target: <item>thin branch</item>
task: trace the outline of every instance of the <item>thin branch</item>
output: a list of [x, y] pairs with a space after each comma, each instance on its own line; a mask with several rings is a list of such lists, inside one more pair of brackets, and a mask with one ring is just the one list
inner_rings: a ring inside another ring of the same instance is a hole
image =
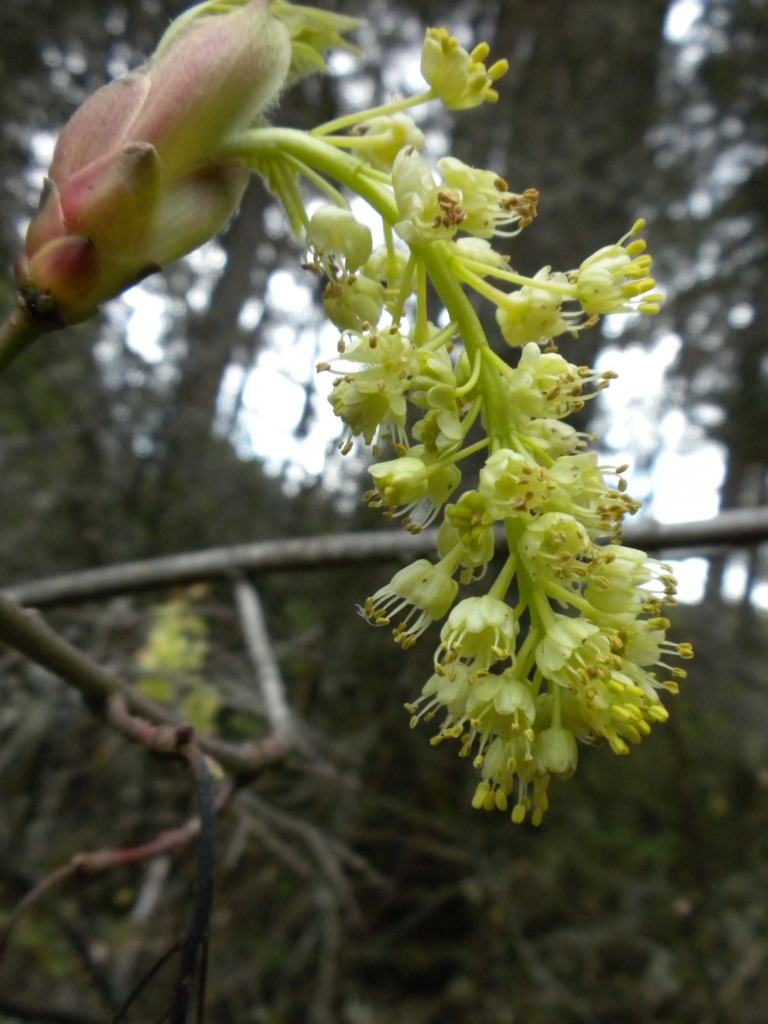
[[[178, 828], [161, 832], [151, 841], [131, 847], [77, 853], [31, 888], [16, 906], [0, 932], [0, 963], [13, 933], [24, 915], [59, 884], [77, 875], [96, 874], [139, 861], [146, 860], [182, 848], [198, 836], [200, 832], [200, 818], [196, 815]], [[216, 800], [217, 815], [229, 801], [234, 791], [233, 785], [228, 782], [220, 787]]]
[[[54, 904], [46, 908], [46, 913], [56, 924], [72, 947], [73, 953], [91, 979], [108, 1012], [114, 1013], [120, 1003], [113, 980], [93, 950], [91, 944], [75, 925], [66, 911]], [[4, 865], [1, 870], [3, 875], [11, 884], [14, 890], [20, 889], [21, 893], [20, 900], [35, 886], [34, 879], [28, 875]], [[0, 944], [2, 944], [2, 935], [7, 925], [7, 919], [0, 934]], [[0, 1021], [4, 1018], [0, 1009]]]
[[334, 994], [337, 984], [339, 947], [341, 942], [337, 903], [335, 893], [329, 885], [318, 887], [315, 896], [320, 924], [317, 979], [308, 1018], [309, 1024], [328, 1024], [332, 1017], [332, 1007]]
[[[40, 608], [205, 581], [230, 578], [239, 572], [295, 571], [365, 563], [406, 561], [431, 554], [435, 550], [437, 531], [430, 529], [414, 535], [398, 530], [383, 530], [364, 533], [349, 533], [246, 544], [125, 563], [23, 583], [2, 592], [22, 604]], [[685, 551], [744, 546], [768, 540], [768, 507], [725, 511], [711, 520], [666, 525], [646, 519], [627, 523], [624, 532], [624, 543], [650, 551]]]
[[267, 719], [274, 735], [292, 734], [294, 730], [292, 713], [286, 696], [285, 685], [272, 646], [260, 598], [255, 588], [245, 579], [238, 579], [235, 585], [235, 595], [242, 630], [259, 688], [263, 697]]
[[23, 604], [42, 608], [62, 604], [217, 579], [227, 579], [241, 571], [295, 570], [380, 561], [386, 562], [419, 557], [434, 549], [436, 532], [428, 530], [419, 535], [411, 535], [399, 530], [384, 530], [368, 533], [354, 533], [263, 542], [225, 547], [127, 563], [35, 581], [8, 588], [2, 592]]
[[[215, 885], [215, 847], [217, 814], [220, 807], [213, 776], [206, 757], [194, 739], [194, 732], [188, 725], [170, 729], [164, 725], [156, 726], [130, 715], [122, 698], [116, 697], [109, 701], [108, 718], [110, 722], [154, 752], [178, 757], [186, 761], [195, 782], [199, 813], [197, 821], [188, 822], [183, 830], [177, 830], [170, 838], [176, 842], [198, 834], [198, 863], [192, 917], [180, 944], [180, 964], [170, 1009], [171, 1024], [186, 1024], [201, 949], [207, 942]], [[124, 851], [103, 851], [99, 854], [79, 855], [50, 875], [21, 901], [2, 936], [3, 944], [7, 943], [10, 933], [28, 908], [58, 882], [86, 866], [96, 870], [157, 854], [159, 846], [166, 850], [169, 838], [167, 834], [150, 844]], [[119, 1021], [133, 1000], [159, 969], [157, 965], [142, 981], [118, 1014]], [[198, 992], [204, 993], [204, 979], [200, 979]], [[207, 956], [203, 956], [203, 970], [207, 969]]]
[[[207, 943], [213, 901], [215, 880], [215, 847], [217, 812], [214, 780], [204, 755], [195, 742], [185, 745], [184, 753], [195, 780], [198, 799], [200, 824], [198, 851], [198, 867], [192, 920], [183, 940], [180, 955], [180, 969], [170, 1018], [171, 1024], [185, 1024], [200, 953]], [[203, 955], [202, 971], [207, 970], [207, 955]], [[202, 977], [199, 992], [204, 993], [205, 985]]]
[[27, 311], [21, 304], [17, 303], [12, 312], [0, 326], [0, 373], [32, 343], [45, 332], [44, 326], [34, 321]]
[[90, 944], [87, 940], [65, 915], [58, 910], [54, 910], [51, 916], [57, 923], [70, 943], [78, 959], [90, 977], [105, 1006], [110, 1013], [114, 1013], [120, 1003], [111, 975], [94, 954]]
[[78, 869], [75, 863], [82, 854], [78, 854], [65, 864], [60, 866], [44, 878], [27, 893], [18, 903], [0, 933], [0, 963], [4, 955], [13, 932], [25, 914], [51, 890], [62, 881], [76, 873]]
[[139, 996], [170, 959], [178, 952], [181, 946], [181, 941], [176, 941], [165, 951], [143, 976], [131, 991], [111, 1024], [119, 1024], [124, 1019], [127, 1012]]
[[[167, 880], [172, 864], [172, 858], [165, 852], [149, 858], [142, 880], [128, 918], [131, 925], [141, 928], [147, 925], [153, 916], [164, 895]], [[132, 958], [133, 950], [130, 943], [121, 958], [121, 971], [125, 976], [127, 966]]]
[[[62, 678], [65, 682], [79, 690], [92, 711], [114, 726], [119, 727], [117, 704], [111, 698], [122, 697], [127, 713], [140, 716], [133, 732], [127, 723], [123, 722], [122, 730], [141, 742], [147, 742], [141, 733], [146, 726], [170, 726], [165, 736], [172, 743], [175, 731], [184, 725], [175, 712], [131, 688], [127, 682], [75, 647], [49, 627], [38, 613], [24, 609], [8, 598], [0, 594], [0, 641], [17, 650]], [[213, 757], [240, 780], [255, 776], [266, 767], [284, 757], [292, 744], [287, 736], [267, 736], [259, 740], [236, 744], [205, 734], [197, 734], [197, 741], [203, 751]]]
[[298, 877], [306, 881], [314, 877], [315, 872], [311, 865], [302, 857], [287, 843], [274, 833], [267, 823], [249, 811], [247, 815], [246, 829], [249, 836], [253, 836], [271, 853], [281, 861]]
[[345, 905], [353, 921], [358, 922], [362, 916], [351, 886], [348, 881], [340, 864], [337, 852], [322, 831], [307, 821], [295, 817], [274, 807], [251, 791], [242, 791], [237, 798], [240, 806], [246, 808], [255, 816], [271, 821], [278, 829], [301, 838], [307, 845], [315, 856], [330, 883]]
[[0, 1015], [11, 1020], [29, 1021], [35, 1024], [103, 1024], [93, 1018], [74, 1013], [44, 1008], [34, 1008], [23, 1005], [10, 1000], [2, 999], [0, 1003]]
[[197, 1003], [196, 1024], [204, 1024], [206, 987], [208, 971], [208, 963], [209, 945], [207, 937], [203, 942], [201, 953], [201, 961], [199, 975], [197, 996], [196, 997]]

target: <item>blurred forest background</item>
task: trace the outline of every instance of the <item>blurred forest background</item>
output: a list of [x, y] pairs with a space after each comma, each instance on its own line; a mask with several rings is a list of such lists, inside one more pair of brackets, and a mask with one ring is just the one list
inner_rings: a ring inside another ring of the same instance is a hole
[[[669, 721], [627, 758], [585, 748], [576, 778], [552, 789], [552, 809], [538, 831], [470, 809], [475, 775], [448, 745], [430, 748], [424, 728], [411, 732], [403, 707], [428, 675], [431, 640], [406, 655], [355, 614], [355, 606], [389, 577], [391, 565], [263, 575], [257, 581], [291, 704], [302, 721], [303, 748], [260, 777], [222, 817], [209, 972], [208, 1019], [217, 1024], [431, 1024], [449, 1016], [466, 1024], [763, 1023], [768, 1016], [768, 560], [758, 547], [683, 564], [699, 588], [675, 613], [673, 637], [692, 641], [698, 656]], [[768, 462], [768, 18], [767, 0], [341, 0], [321, 5], [367, 18], [361, 57], [334, 57], [331, 78], [311, 78], [283, 98], [276, 120], [299, 128], [418, 87], [418, 56], [426, 24], [448, 24], [466, 43], [486, 39], [512, 63], [499, 102], [453, 118], [430, 105], [421, 122], [435, 157], [447, 152], [543, 193], [539, 219], [514, 245], [513, 265], [527, 274], [546, 264], [567, 270], [643, 217], [667, 300], [659, 318], [614, 318], [567, 345], [571, 361], [616, 365], [623, 376], [594, 415], [604, 449], [634, 462], [632, 483], [654, 516], [684, 518], [765, 503]], [[315, 390], [313, 365], [326, 342], [315, 291], [271, 197], [256, 180], [227, 235], [109, 306], [100, 319], [40, 340], [0, 381], [0, 585], [62, 572], [223, 544], [384, 526], [362, 503], [364, 456], [335, 454], [326, 398]], [[7, 650], [0, 652], [0, 915], [7, 915], [32, 884], [78, 851], [136, 844], [184, 822], [194, 806], [184, 774], [115, 736], [58, 680]], [[195, 873], [194, 847], [129, 867], [67, 882], [25, 916], [0, 967], [0, 1020], [91, 1024], [109, 1020], [125, 994], [183, 929]], [[146, 57], [182, 0], [1, 0], [0, 19], [0, 306], [12, 305], [12, 260], [36, 200], [56, 132], [87, 93]], [[72, 641], [231, 740], [260, 734], [266, 726], [228, 584], [56, 608], [49, 618]], [[162, 975], [129, 1019], [156, 1021], [170, 982]]]

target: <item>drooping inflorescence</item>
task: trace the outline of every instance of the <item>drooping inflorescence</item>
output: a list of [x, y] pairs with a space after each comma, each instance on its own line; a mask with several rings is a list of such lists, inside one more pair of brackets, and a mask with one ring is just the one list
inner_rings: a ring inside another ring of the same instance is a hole
[[[658, 313], [660, 301], [639, 219], [625, 236], [564, 272], [545, 266], [529, 277], [514, 271], [494, 243], [511, 239], [534, 223], [540, 197], [535, 187], [514, 193], [501, 175], [446, 155], [433, 168], [423, 155], [426, 138], [406, 110], [437, 99], [454, 111], [498, 100], [496, 85], [508, 68], [503, 59], [486, 67], [487, 43], [468, 51], [444, 28], [428, 29], [420, 59], [425, 91], [370, 110], [344, 115], [309, 132], [273, 127], [264, 118], [283, 86], [325, 66], [328, 48], [356, 49], [345, 37], [357, 20], [280, 0], [203, 0], [173, 22], [148, 63], [91, 95], [61, 133], [38, 211], [28, 227], [24, 256], [17, 263], [19, 306], [0, 340], [0, 368], [41, 332], [85, 319], [110, 297], [212, 237], [235, 212], [252, 169], [262, 174], [303, 245], [304, 267], [323, 278], [324, 311], [339, 331], [336, 357], [316, 367], [334, 378], [329, 401], [345, 426], [339, 446], [345, 454], [359, 438], [384, 460], [373, 463], [366, 500], [414, 534], [440, 519], [436, 557], [407, 565], [365, 602], [363, 613], [374, 624], [389, 627], [404, 650], [416, 643], [434, 621], [443, 620], [431, 677], [408, 708], [412, 726], [439, 718], [432, 744], [453, 738], [480, 773], [473, 806], [511, 811], [512, 821], [542, 821], [551, 776], [567, 779], [577, 767], [577, 741], [608, 745], [620, 755], [668, 717], [660, 691], [676, 692], [692, 647], [666, 640], [665, 604], [674, 604], [676, 584], [670, 567], [621, 544], [622, 521], [640, 507], [626, 492], [625, 466], [606, 466], [567, 419], [608, 386], [614, 374], [571, 363], [554, 342], [595, 325], [603, 314]], [[468, 292], [493, 303], [499, 336], [518, 356], [511, 363], [492, 349]], [[349, 193], [365, 200], [382, 222], [384, 244], [374, 250], [371, 231], [351, 211]], [[308, 216], [301, 181], [320, 191], [328, 201]], [[437, 327], [428, 316], [430, 286], [447, 313]], [[481, 452], [485, 462], [475, 478], [461, 472], [464, 459]], [[460, 589], [491, 576], [486, 594], [463, 596]]]
[[[493, 247], [530, 226], [537, 214], [538, 192], [530, 187], [517, 194], [496, 174], [445, 156], [434, 171], [423, 155], [424, 136], [405, 110], [437, 98], [455, 110], [498, 99], [494, 85], [507, 68], [503, 60], [486, 69], [487, 45], [468, 53], [445, 29], [429, 29], [423, 49], [422, 71], [429, 88], [419, 95], [322, 125], [309, 134], [264, 126], [242, 134], [230, 150], [264, 175], [305, 244], [305, 267], [325, 276], [324, 311], [340, 332], [337, 357], [316, 367], [334, 378], [330, 401], [345, 427], [340, 446], [346, 454], [359, 437], [385, 460], [373, 463], [367, 500], [415, 534], [442, 516], [435, 560], [421, 559], [396, 573], [389, 584], [368, 598], [361, 612], [374, 624], [389, 627], [404, 650], [416, 643], [434, 621], [443, 620], [431, 677], [408, 709], [412, 726], [438, 719], [433, 745], [452, 739], [480, 773], [473, 806], [511, 811], [512, 821], [542, 822], [551, 776], [567, 780], [577, 767], [578, 742], [608, 745], [620, 755], [669, 716], [659, 693], [675, 692], [686, 671], [674, 661], [692, 657], [690, 645], [667, 642], [663, 605], [674, 603], [676, 583], [669, 567], [621, 544], [622, 521], [641, 506], [626, 493], [625, 466], [605, 465], [566, 419], [607, 387], [614, 374], [572, 364], [554, 340], [592, 327], [604, 313], [657, 313], [662, 296], [656, 292], [639, 220], [625, 236], [564, 273], [545, 266], [529, 278], [510, 269], [508, 257]], [[514, 365], [494, 352], [469, 299], [468, 290], [494, 303], [500, 337], [519, 353]], [[382, 218], [385, 245], [373, 251], [371, 232], [355, 218], [338, 184], [363, 198]], [[331, 200], [308, 217], [299, 185], [302, 176]], [[438, 328], [428, 317], [429, 282], [447, 311], [446, 326]], [[476, 478], [461, 475], [464, 459], [481, 451], [485, 461]], [[491, 576], [486, 594], [461, 597], [461, 588]]]

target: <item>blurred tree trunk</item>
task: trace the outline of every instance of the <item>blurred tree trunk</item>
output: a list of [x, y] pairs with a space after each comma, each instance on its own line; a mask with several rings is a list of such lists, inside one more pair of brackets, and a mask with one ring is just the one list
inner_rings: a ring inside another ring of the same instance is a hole
[[145, 485], [156, 491], [155, 500], [156, 529], [152, 543], [163, 549], [176, 546], [186, 530], [184, 520], [187, 501], [216, 474], [216, 466], [212, 464], [212, 431], [223, 374], [239, 349], [241, 358], [249, 340], [237, 324], [243, 302], [254, 290], [255, 250], [262, 234], [262, 217], [266, 194], [261, 182], [254, 180], [247, 190], [239, 211], [223, 240], [227, 254], [226, 266], [213, 291], [208, 309], [200, 315], [188, 314], [183, 331], [188, 350], [181, 367], [182, 375], [158, 436], [158, 456], [146, 469]]

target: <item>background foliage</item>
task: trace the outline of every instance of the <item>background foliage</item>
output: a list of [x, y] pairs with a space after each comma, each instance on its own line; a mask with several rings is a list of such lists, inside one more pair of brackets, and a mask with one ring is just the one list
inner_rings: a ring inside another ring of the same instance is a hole
[[[762, 1022], [768, 1009], [768, 691], [765, 614], [754, 602], [767, 569], [757, 549], [711, 560], [705, 602], [676, 614], [676, 636], [693, 640], [698, 659], [670, 720], [627, 759], [585, 749], [577, 779], [556, 788], [546, 825], [538, 831], [470, 810], [473, 775], [446, 744], [433, 750], [401, 709], [426, 679], [430, 644], [406, 656], [354, 614], [354, 606], [388, 577], [386, 567], [272, 575], [258, 582], [291, 700], [305, 723], [306, 749], [251, 786], [250, 802], [222, 818], [219, 886], [212, 935], [209, 1012], [215, 1022], [424, 1024], [457, 1014], [468, 1024], [603, 1022]], [[670, 300], [654, 323], [632, 323], [612, 346], [682, 339], [655, 408], [683, 413], [683, 454], [709, 435], [726, 453], [722, 507], [763, 503], [767, 466], [768, 6], [763, 0], [537, 0], [350, 3], [336, 9], [368, 17], [360, 62], [337, 61], [332, 80], [311, 79], [284, 97], [277, 118], [301, 128], [404, 88], [426, 24], [447, 23], [511, 59], [500, 102], [455, 119], [429, 112], [428, 138], [467, 162], [496, 169], [518, 190], [535, 184], [543, 194], [540, 220], [515, 243], [513, 264], [525, 273], [547, 263], [565, 269], [620, 235], [642, 213]], [[358, 502], [360, 465], [330, 456], [323, 477], [261, 467], [234, 382], [280, 343], [291, 317], [279, 302], [256, 304], [298, 257], [266, 193], [255, 181], [233, 226], [205, 258], [183, 261], [149, 286], [163, 320], [160, 357], [150, 362], [126, 343], [130, 307], [116, 302], [101, 319], [44, 339], [0, 381], [0, 577], [5, 584], [73, 569], [227, 543], [383, 525]], [[0, 905], [8, 912], [29, 885], [78, 850], [136, 843], [183, 821], [191, 806], [186, 779], [105, 731], [58, 681], [6, 651], [0, 655]], [[182, 3], [158, 0], [104, 6], [101, 0], [4, 0], [0, 13], [0, 256], [0, 300], [10, 306], [12, 258], [37, 195], [49, 139], [89, 91], [143, 59]], [[7, 1001], [68, 1012], [72, 1021], [100, 1020], [178, 933], [189, 898], [195, 858], [190, 851], [68, 884], [28, 916], [0, 968], [0, 1021]], [[255, 734], [264, 723], [228, 586], [61, 609], [52, 620], [73, 640], [145, 685], [167, 679], [167, 698], [190, 701], [232, 739]], [[651, 472], [661, 441], [639, 412], [628, 435], [636, 462]], [[297, 356], [296, 376], [307, 397], [295, 433], [309, 434], [319, 405]], [[594, 330], [568, 345], [572, 362], [591, 362], [602, 339]], [[152, 1020], [164, 996], [158, 983], [133, 1019]], [[685, 36], [673, 28], [699, 12]], [[301, 330], [318, 330], [309, 312]]]

